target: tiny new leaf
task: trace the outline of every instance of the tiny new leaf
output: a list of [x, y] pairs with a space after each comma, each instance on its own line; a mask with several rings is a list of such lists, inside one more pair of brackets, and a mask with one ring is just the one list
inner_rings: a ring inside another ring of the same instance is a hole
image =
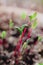
[[37, 15], [36, 11], [35, 13], [29, 16], [30, 20], [31, 21], [35, 19]]
[[13, 27], [14, 23], [13, 24], [12, 19], [10, 19], [9, 26], [11, 29]]
[[21, 15], [21, 18], [24, 19], [26, 18], [26, 13], [24, 11]]
[[37, 20], [35, 20], [32, 24], [31, 28], [32, 27], [34, 30], [37, 26]]
[[43, 65], [43, 63], [39, 63], [39, 65]]
[[40, 37], [39, 35], [38, 40], [41, 41], [42, 39], [41, 35]]
[[22, 47], [23, 49], [27, 48], [27, 43], [25, 42]]
[[3, 31], [1, 35], [1, 36], [3, 40], [6, 36], [6, 31]]

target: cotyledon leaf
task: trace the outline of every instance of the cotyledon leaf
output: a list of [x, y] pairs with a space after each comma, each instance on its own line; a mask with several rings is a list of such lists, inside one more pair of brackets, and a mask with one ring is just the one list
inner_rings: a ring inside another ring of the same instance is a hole
[[20, 32], [20, 35], [22, 33], [22, 29], [21, 28], [16, 26], [15, 28], [19, 30], [18, 31]]
[[13, 27], [14, 23], [13, 24], [12, 19], [10, 19], [9, 26], [11, 29]]
[[39, 63], [39, 65], [43, 65], [43, 63]]
[[43, 63], [37, 63], [34, 65], [43, 65]]
[[27, 43], [25, 41], [22, 47], [23, 49], [27, 48]]
[[16, 27], [18, 26], [14, 27], [19, 30], [20, 34], [22, 33], [24, 28], [26, 28], [24, 27], [29, 25], [25, 24], [20, 27]]
[[26, 13], [24, 11], [21, 15], [21, 18], [24, 19], [26, 18]]
[[24, 28], [28, 26], [29, 25], [25, 24], [21, 26], [22, 32]]
[[35, 19], [37, 15], [36, 11], [35, 13], [29, 16], [30, 20], [31, 21]]
[[41, 41], [42, 39], [41, 35], [40, 37], [39, 35], [38, 40]]
[[36, 20], [32, 23], [31, 28], [35, 29], [37, 26], [37, 20]]
[[3, 31], [1, 35], [1, 36], [3, 40], [6, 36], [6, 31]]

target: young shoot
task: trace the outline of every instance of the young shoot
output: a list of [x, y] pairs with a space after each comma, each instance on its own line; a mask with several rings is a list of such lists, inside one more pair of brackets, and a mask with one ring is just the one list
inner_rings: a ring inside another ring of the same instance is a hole
[[12, 19], [10, 19], [9, 26], [11, 29], [14, 25], [14, 22], [13, 24]]
[[27, 26], [29, 25], [25, 24], [20, 27], [16, 27], [18, 26], [14, 27], [19, 30], [18, 31], [20, 32], [21, 35], [23, 31], [23, 29]]
[[6, 36], [6, 31], [3, 31], [1, 34], [1, 37], [3, 40]]
[[21, 47], [24, 49], [26, 49], [28, 45], [27, 46], [27, 42], [24, 42], [23, 46]]
[[36, 19], [37, 15], [36, 11], [35, 13], [29, 16], [30, 20], [31, 21], [35, 19]]
[[21, 14], [21, 17], [24, 21], [26, 18], [26, 13], [24, 12]]
[[38, 41], [41, 41], [42, 39], [42, 37], [40, 35], [38, 38]]
[[37, 27], [37, 20], [36, 20], [32, 23], [31, 28], [34, 29]]

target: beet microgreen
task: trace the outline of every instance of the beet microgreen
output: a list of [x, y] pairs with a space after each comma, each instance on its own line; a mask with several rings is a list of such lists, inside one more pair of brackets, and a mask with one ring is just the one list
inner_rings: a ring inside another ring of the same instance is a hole
[[38, 38], [38, 41], [41, 41], [42, 39], [42, 37], [40, 35]]
[[10, 19], [9, 26], [11, 29], [14, 25], [14, 22], [13, 24], [12, 19]]
[[21, 26], [22, 32], [24, 28], [29, 26], [26, 24], [25, 24]]
[[29, 16], [30, 20], [31, 21], [35, 19], [36, 19], [37, 13], [35, 11], [35, 13]]
[[1, 37], [3, 40], [6, 36], [6, 31], [3, 31], [1, 34]]
[[37, 26], [37, 20], [34, 20], [34, 21], [31, 26], [34, 30]]
[[24, 19], [26, 18], [26, 13], [24, 11], [21, 15], [21, 18]]
[[31, 28], [34, 29], [37, 27], [37, 20], [36, 16], [37, 18], [37, 13], [35, 11], [35, 13], [29, 16], [31, 22], [33, 19], [32, 25], [31, 23]]
[[23, 49], [27, 48], [27, 43], [25, 41], [22, 47]]
[[43, 63], [39, 63], [39, 65], [43, 65]]
[[26, 31], [26, 27], [22, 33], [21, 37], [18, 42], [16, 48], [15, 52], [17, 50], [18, 50], [18, 52], [22, 44], [22, 39], [24, 36]]
[[29, 25], [25, 24], [20, 27], [16, 27], [18, 26], [14, 27], [19, 30], [18, 31], [20, 32], [21, 35], [23, 31], [23, 29], [27, 26]]
[[16, 26], [15, 28], [20, 32], [21, 35], [22, 31], [21, 28]]

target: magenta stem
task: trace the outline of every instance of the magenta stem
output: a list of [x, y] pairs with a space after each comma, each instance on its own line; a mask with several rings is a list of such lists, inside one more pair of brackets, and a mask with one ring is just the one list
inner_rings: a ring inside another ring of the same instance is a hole
[[21, 37], [17, 44], [16, 49], [18, 52], [20, 48], [20, 47], [22, 44], [22, 39], [24, 36], [26, 31], [26, 27], [22, 33]]

